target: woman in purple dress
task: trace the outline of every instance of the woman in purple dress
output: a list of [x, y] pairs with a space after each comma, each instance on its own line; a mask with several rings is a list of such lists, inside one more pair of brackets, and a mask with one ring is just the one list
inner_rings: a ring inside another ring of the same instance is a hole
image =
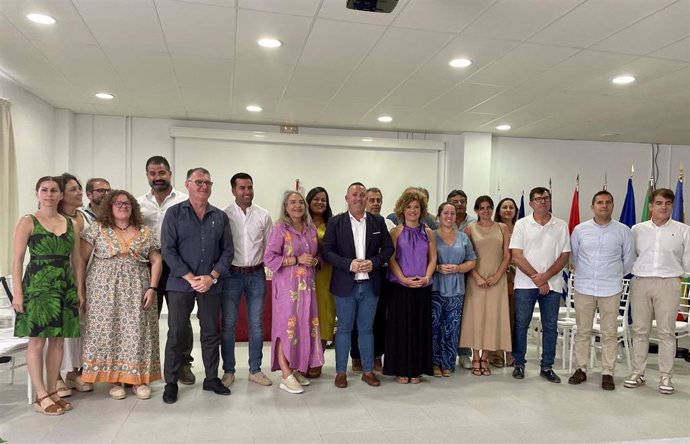
[[397, 382], [403, 384], [411, 383], [415, 384], [420, 383], [422, 374], [433, 375], [433, 362], [431, 285], [437, 257], [435, 236], [432, 231], [420, 221], [427, 216], [427, 202], [423, 195], [417, 191], [407, 191], [397, 200], [395, 212], [401, 223], [390, 232], [395, 248], [395, 252], [389, 263], [388, 277], [392, 284], [392, 293], [389, 301], [386, 331], [386, 351], [383, 374], [397, 376]]
[[273, 271], [272, 284], [272, 371], [282, 370], [280, 389], [292, 393], [303, 393], [303, 386], [309, 385], [309, 381], [298, 372], [306, 372], [309, 367], [323, 366], [324, 358], [321, 342], [315, 288], [315, 267], [319, 262], [317, 255], [317, 232], [306, 209], [305, 199], [300, 193], [293, 191], [286, 191], [283, 196], [281, 214], [269, 237], [264, 256], [264, 264]]

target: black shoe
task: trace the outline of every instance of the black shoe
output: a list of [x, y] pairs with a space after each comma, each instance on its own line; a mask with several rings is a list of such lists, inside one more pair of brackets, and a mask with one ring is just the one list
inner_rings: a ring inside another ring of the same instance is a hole
[[210, 380], [206, 379], [203, 383], [203, 390], [208, 391], [212, 391], [216, 394], [221, 395], [231, 395], [231, 390], [224, 386], [219, 378], [215, 378]]
[[163, 395], [163, 399], [164, 403], [168, 404], [172, 404], [176, 402], [178, 398], [178, 387], [176, 383], [166, 383]]
[[561, 383], [561, 379], [557, 374], [556, 375], [552, 369], [544, 370], [542, 369], [540, 372], [540, 376], [553, 383]]
[[524, 379], [525, 375], [524, 371], [524, 367], [519, 366], [515, 366], [513, 371], [512, 374], [513, 378], [518, 379]]

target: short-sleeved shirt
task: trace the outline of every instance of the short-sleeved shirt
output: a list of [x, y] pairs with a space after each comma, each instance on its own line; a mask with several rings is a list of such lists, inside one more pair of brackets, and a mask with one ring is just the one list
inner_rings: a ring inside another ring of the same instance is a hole
[[[456, 237], [452, 246], [445, 243], [438, 233], [438, 230], [435, 230], [437, 253], [437, 264], [461, 264], [467, 261], [476, 260], [476, 255], [469, 237], [462, 231], [456, 230]], [[446, 297], [461, 295], [465, 293], [465, 273], [442, 274], [437, 272], [433, 276], [433, 284], [432, 291], [439, 292], [441, 296]]]
[[[552, 216], [544, 226], [535, 221], [533, 213], [526, 217], [517, 221], [512, 234], [509, 249], [521, 249], [525, 258], [534, 269], [540, 273], [546, 272], [564, 252], [570, 252], [570, 242], [567, 224], [562, 220]], [[518, 268], [516, 272], [515, 283], [515, 289], [530, 289], [537, 288], [530, 278]], [[559, 272], [548, 280], [551, 291], [562, 292], [565, 281]]]

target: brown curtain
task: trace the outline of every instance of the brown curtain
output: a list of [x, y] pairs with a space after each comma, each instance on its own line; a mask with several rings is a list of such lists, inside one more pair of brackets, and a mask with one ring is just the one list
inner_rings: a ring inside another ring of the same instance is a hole
[[16, 157], [11, 116], [11, 103], [4, 99], [0, 99], [0, 275], [9, 275], [11, 271], [13, 231], [18, 217], [18, 185], [16, 169]]

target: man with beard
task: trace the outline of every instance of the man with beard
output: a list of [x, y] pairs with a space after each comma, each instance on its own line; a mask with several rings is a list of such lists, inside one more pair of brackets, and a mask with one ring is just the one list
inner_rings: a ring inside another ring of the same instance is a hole
[[[146, 194], [138, 198], [144, 224], [154, 232], [159, 240], [161, 240], [161, 228], [166, 211], [173, 206], [188, 199], [188, 195], [173, 188], [171, 184], [172, 173], [167, 158], [160, 156], [153, 156], [146, 161], [146, 174], [150, 189]], [[193, 344], [193, 336], [191, 324], [191, 320], [188, 320], [185, 330], [185, 340], [183, 346], [182, 364], [179, 371], [179, 382], [188, 385], [194, 384], [196, 379], [191, 370], [193, 359], [191, 355]], [[159, 318], [162, 307], [163, 299], [167, 299], [166, 283], [170, 272], [168, 265], [163, 261], [163, 268], [159, 282], [158, 295], [158, 310]]]
[[89, 200], [89, 204], [82, 210], [89, 224], [93, 222], [97, 218], [97, 214], [100, 209], [101, 203], [106, 195], [111, 191], [111, 187], [108, 181], [102, 178], [90, 178], [85, 185], [86, 195]]

